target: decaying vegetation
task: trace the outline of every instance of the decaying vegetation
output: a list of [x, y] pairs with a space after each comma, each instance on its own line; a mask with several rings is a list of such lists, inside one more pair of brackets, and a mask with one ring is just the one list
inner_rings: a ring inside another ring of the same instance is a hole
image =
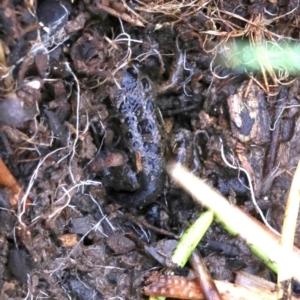
[[[33, 1], [3, 0], [0, 4], [0, 285], [0, 299], [145, 299], [159, 296], [192, 299], [229, 299], [225, 291], [231, 291], [230, 298], [269, 299], [297, 297], [299, 276], [298, 271], [299, 257], [298, 183], [295, 171], [300, 158], [299, 143], [300, 120], [299, 43], [299, 2], [292, 0], [223, 1], [187, 0], [126, 1], [100, 0], [37, 0]], [[273, 245], [270, 254], [267, 246], [262, 249], [236, 228], [229, 231], [240, 235], [230, 235], [218, 221], [227, 222], [210, 206], [211, 195], [192, 190], [193, 197], [179, 187], [184, 185], [177, 175], [169, 176], [166, 169], [169, 162], [175, 160], [227, 199], [224, 206], [244, 211]], [[198, 245], [186, 267], [178, 261], [177, 243], [184, 231], [197, 220], [206, 207], [210, 207], [208, 228]], [[141, 182], [146, 166], [162, 168], [156, 191], [148, 192], [144, 181], [154, 182], [151, 173]], [[154, 196], [146, 201], [125, 201], [127, 195], [132, 198], [137, 191]], [[130, 138], [142, 144], [135, 147]], [[116, 202], [118, 192], [125, 194]], [[201, 203], [194, 202], [194, 197], [200, 198]], [[138, 98], [144, 106], [136, 104]], [[149, 158], [158, 158], [152, 163]]]

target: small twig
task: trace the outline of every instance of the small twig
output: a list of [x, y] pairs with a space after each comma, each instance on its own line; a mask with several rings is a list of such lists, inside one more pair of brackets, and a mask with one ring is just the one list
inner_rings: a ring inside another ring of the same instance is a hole
[[129, 23], [133, 25], [133, 26], [144, 27], [144, 24], [138, 19], [136, 15], [135, 16], [136, 18], [131, 17], [130, 15], [125, 13], [121, 13], [115, 10], [114, 9], [107, 6], [103, 5], [99, 3], [98, 2], [97, 7], [102, 10], [103, 10], [112, 15], [116, 17], [120, 18]]
[[136, 224], [140, 226], [143, 226], [148, 229], [158, 233], [162, 235], [164, 235], [173, 238], [178, 238], [178, 236], [171, 232], [157, 227], [150, 224], [144, 220], [138, 219], [130, 214], [128, 213], [126, 213], [125, 216], [127, 219]]
[[189, 259], [189, 261], [191, 265], [197, 276], [197, 280], [205, 296], [205, 300], [221, 300], [221, 295], [220, 295], [215, 283], [212, 278], [199, 251], [195, 249], [192, 253]]

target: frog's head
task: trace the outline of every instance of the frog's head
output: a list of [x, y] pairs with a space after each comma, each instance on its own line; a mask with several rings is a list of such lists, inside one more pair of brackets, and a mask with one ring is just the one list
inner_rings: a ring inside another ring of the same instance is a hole
[[126, 91], [131, 91], [134, 89], [139, 89], [142, 93], [142, 91], [146, 92], [150, 91], [151, 87], [150, 81], [143, 71], [141, 71], [141, 66], [137, 63], [125, 69], [122, 84], [122, 88]]
[[130, 67], [129, 66], [126, 70], [125, 68], [122, 84], [122, 89], [123, 89], [128, 92], [134, 90], [132, 89], [136, 89], [139, 76], [138, 69], [134, 66]]

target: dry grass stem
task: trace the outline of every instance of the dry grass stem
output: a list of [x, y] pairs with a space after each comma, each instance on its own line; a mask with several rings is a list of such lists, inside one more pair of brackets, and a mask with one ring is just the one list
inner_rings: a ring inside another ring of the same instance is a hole
[[300, 161], [299, 161], [294, 175], [289, 194], [287, 201], [283, 224], [282, 229], [281, 241], [280, 242], [283, 249], [284, 253], [281, 260], [278, 265], [278, 275], [277, 282], [280, 289], [279, 296], [282, 297], [282, 295], [291, 294], [291, 278], [293, 277], [292, 268], [293, 261], [289, 259], [293, 251], [294, 239], [297, 223], [299, 209], [300, 195], [300, 188], [299, 184], [300, 180]]
[[211, 2], [211, 1], [198, 0], [190, 1], [185, 0], [181, 1], [171, 0], [172, 1], [159, 0], [155, 0], [157, 1], [152, 1], [145, 3], [142, 1], [137, 1], [141, 6], [137, 7], [136, 10], [145, 12], [153, 14], [165, 15], [173, 17], [175, 22], [181, 21], [186, 17], [194, 14], [201, 9]]
[[253, 291], [257, 292], [264, 291], [274, 292], [278, 289], [275, 283], [268, 281], [262, 278], [243, 271], [237, 271], [236, 273], [236, 277], [234, 282], [236, 285], [243, 286]]
[[133, 25], [133, 26], [144, 27], [144, 25], [137, 14], [133, 14], [132, 16], [128, 15], [130, 14], [122, 13], [110, 7], [98, 3], [97, 6], [99, 9], [103, 10], [112, 15], [116, 17], [118, 17], [127, 22]]
[[11, 74], [12, 68], [7, 66], [5, 51], [5, 46], [1, 40], [0, 41], [0, 82], [3, 81], [3, 85], [0, 89], [2, 91], [3, 91], [8, 94], [9, 93], [13, 92], [14, 86], [14, 82], [12, 76], [11, 78]]
[[[235, 42], [234, 38], [241, 37], [248, 38], [250, 49], [256, 49], [256, 58], [261, 70], [263, 83], [258, 83], [268, 95], [276, 95], [278, 92], [278, 85], [288, 85], [292, 82], [286, 82], [290, 74], [286, 67], [274, 68], [268, 56], [267, 45], [271, 44], [275, 47], [280, 48], [278, 42], [285, 39], [285, 37], [269, 30], [270, 26], [275, 22], [291, 14], [296, 10], [298, 6], [289, 12], [276, 18], [266, 19], [263, 13], [260, 13], [256, 15], [253, 14], [249, 20], [239, 15], [219, 8], [213, 5], [209, 5], [207, 9], [207, 17], [212, 24], [211, 29], [201, 31], [200, 34], [206, 34], [204, 45], [204, 49], [206, 52], [210, 52], [214, 51], [219, 53], [223, 53], [225, 60], [233, 60], [237, 58], [231, 56], [233, 52], [231, 46], [229, 46], [230, 51], [224, 51], [229, 45]], [[221, 38], [217, 45], [211, 48], [212, 40], [209, 36], [219, 36]], [[238, 25], [231, 21], [230, 19], [235, 19], [244, 22], [244, 26]], [[216, 24], [221, 24], [225, 25], [221, 27], [229, 29], [226, 31], [218, 30]], [[248, 63], [250, 64], [253, 57], [249, 57]], [[268, 77], [273, 81], [270, 85]], [[242, 62], [236, 61], [236, 64], [238, 65]], [[260, 81], [255, 78], [256, 83]], [[205, 45], [211, 45], [207, 48]]]

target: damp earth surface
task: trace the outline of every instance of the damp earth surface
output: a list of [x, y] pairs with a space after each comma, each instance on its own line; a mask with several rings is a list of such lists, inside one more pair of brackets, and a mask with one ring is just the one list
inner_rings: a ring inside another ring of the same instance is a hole
[[[41, 0], [33, 1], [3, 0], [0, 4], [0, 154], [3, 166], [0, 184], [0, 299], [148, 299], [143, 294], [143, 286], [153, 270], [163, 272], [180, 235], [205, 210], [167, 176], [166, 167], [169, 161], [178, 161], [245, 211], [260, 219], [252, 202], [249, 186], [250, 177], [256, 201], [272, 227], [279, 231], [283, 221], [285, 204], [295, 168], [300, 158], [300, 81], [296, 74], [279, 68], [270, 69], [260, 60], [253, 67], [244, 49], [237, 50], [240, 42], [250, 45], [263, 41], [299, 44], [300, 35], [297, 18], [300, 8], [295, 1], [178, 1]], [[233, 281], [236, 271], [243, 270], [275, 282], [276, 275], [253, 255], [242, 239], [231, 236], [215, 222], [197, 247], [214, 279]], [[184, 268], [173, 267], [174, 274], [187, 277], [191, 272], [189, 265]], [[231, 167], [220, 154], [223, 147], [226, 160], [247, 172]], [[11, 175], [21, 188], [7, 182]], [[300, 246], [298, 225], [294, 244]]]

